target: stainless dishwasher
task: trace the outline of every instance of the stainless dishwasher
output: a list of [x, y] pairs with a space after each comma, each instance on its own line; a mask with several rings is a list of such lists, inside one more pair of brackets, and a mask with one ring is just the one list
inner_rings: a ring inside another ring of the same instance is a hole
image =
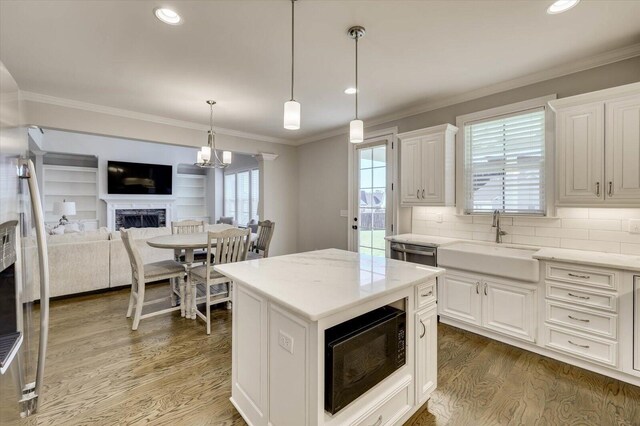
[[421, 264], [428, 266], [437, 266], [437, 246], [420, 245], [392, 242], [390, 246], [391, 250], [391, 258], [393, 259], [410, 262]]

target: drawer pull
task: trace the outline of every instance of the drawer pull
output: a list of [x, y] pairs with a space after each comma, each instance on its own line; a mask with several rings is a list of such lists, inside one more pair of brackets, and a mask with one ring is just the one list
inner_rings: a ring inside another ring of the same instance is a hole
[[570, 273], [567, 274], [571, 277], [572, 277], [584, 279], [590, 279], [590, 276], [588, 275], [582, 275]]
[[568, 318], [573, 319], [571, 320], [579, 321], [587, 323], [591, 322], [590, 321], [589, 319], [584, 319], [573, 317], [572, 315], [568, 315]]
[[374, 423], [370, 426], [380, 426], [382, 423], [383, 418], [382, 415], [380, 415], [375, 423]]
[[568, 340], [568, 343], [575, 346], [587, 349], [591, 348], [590, 347], [589, 345], [583, 345], [575, 343], [570, 340]]
[[585, 300], [589, 300], [591, 298], [587, 296], [582, 296], [573, 294], [569, 292], [568, 295], [569, 296], [576, 298]]
[[425, 293], [421, 294], [421, 297], [429, 297], [433, 295], [433, 290], [432, 290], [427, 293]]

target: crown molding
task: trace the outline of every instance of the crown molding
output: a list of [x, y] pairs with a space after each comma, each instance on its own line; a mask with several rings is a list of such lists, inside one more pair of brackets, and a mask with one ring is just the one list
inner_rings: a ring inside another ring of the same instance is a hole
[[[365, 121], [366, 127], [370, 127], [450, 106], [514, 89], [579, 72], [631, 58], [640, 56], [640, 42], [625, 47], [613, 50], [594, 56], [513, 79], [460, 94], [433, 100], [392, 113], [372, 118]], [[346, 126], [298, 140], [299, 145], [305, 144], [348, 133]]]
[[[84, 102], [26, 91], [21, 91], [21, 100], [26, 101], [59, 106], [104, 114], [176, 127], [205, 132], [209, 130], [208, 126], [193, 122], [178, 120], [160, 116], [106, 106]], [[266, 142], [290, 145], [296, 145], [296, 141], [279, 138], [231, 129], [216, 127], [215, 132], [219, 134], [249, 139]]]

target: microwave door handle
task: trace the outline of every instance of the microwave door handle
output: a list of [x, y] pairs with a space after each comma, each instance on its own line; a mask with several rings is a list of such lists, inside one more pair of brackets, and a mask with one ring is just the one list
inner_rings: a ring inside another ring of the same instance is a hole
[[49, 321], [49, 268], [44, 219], [40, 195], [37, 183], [37, 178], [35, 172], [35, 166], [31, 160], [24, 159], [20, 161], [19, 176], [21, 178], [27, 179], [34, 218], [36, 234], [37, 248], [39, 260], [40, 286], [40, 329], [38, 358], [35, 383], [26, 387], [33, 389], [27, 389], [28, 393], [24, 397], [29, 405], [27, 409], [31, 413], [36, 412], [38, 407], [38, 398], [42, 389], [47, 348]]

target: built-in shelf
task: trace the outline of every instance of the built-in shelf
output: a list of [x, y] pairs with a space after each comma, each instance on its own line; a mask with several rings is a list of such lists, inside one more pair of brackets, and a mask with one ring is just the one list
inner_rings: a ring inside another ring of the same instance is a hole
[[51, 165], [43, 165], [43, 192], [42, 196], [45, 213], [45, 222], [56, 222], [61, 218], [52, 211], [55, 202], [64, 200], [76, 203], [76, 215], [68, 217], [71, 221], [98, 220], [98, 168]]
[[174, 187], [174, 193], [176, 197], [177, 215], [177, 220], [184, 220], [188, 219], [209, 221], [206, 200], [206, 175], [184, 174], [179, 172]]

